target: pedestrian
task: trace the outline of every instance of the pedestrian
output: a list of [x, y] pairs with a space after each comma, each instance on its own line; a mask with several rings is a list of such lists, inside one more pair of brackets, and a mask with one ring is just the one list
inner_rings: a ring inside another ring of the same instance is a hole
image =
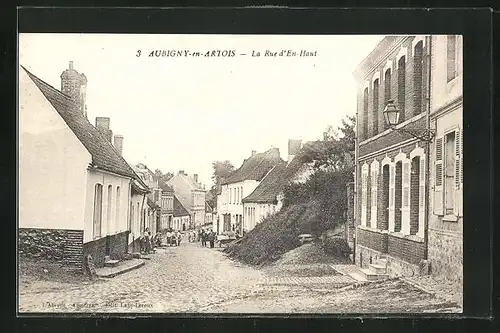
[[207, 233], [206, 235], [205, 230], [202, 230], [201, 239], [202, 237], [202, 247], [206, 247], [207, 237]]
[[214, 248], [215, 236], [215, 234], [213, 230], [211, 230], [208, 236], [208, 240], [210, 244], [210, 248]]
[[149, 251], [148, 253], [154, 252], [154, 245], [153, 238], [151, 232], [152, 231], [148, 231], [148, 251]]
[[150, 251], [150, 241], [149, 236], [150, 238], [150, 233], [148, 228], [147, 227], [144, 233], [143, 244], [144, 242], [144, 251], [147, 255]]
[[172, 234], [169, 228], [166, 233], [167, 242], [167, 246], [171, 246], [172, 239], [170, 238], [172, 238]]
[[180, 231], [178, 230], [177, 230], [176, 234], [177, 238], [176, 236], [177, 240], [177, 246], [179, 246], [181, 242], [182, 235]]

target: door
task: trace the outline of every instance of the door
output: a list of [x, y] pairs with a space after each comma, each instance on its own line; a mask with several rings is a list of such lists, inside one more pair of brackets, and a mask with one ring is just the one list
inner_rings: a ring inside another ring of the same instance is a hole
[[100, 184], [95, 184], [94, 205], [93, 227], [93, 231], [94, 239], [102, 237], [101, 236], [102, 214], [102, 202], [103, 186]]

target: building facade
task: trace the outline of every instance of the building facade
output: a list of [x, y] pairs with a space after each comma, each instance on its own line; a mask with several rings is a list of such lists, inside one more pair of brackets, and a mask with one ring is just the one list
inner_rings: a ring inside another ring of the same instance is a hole
[[147, 193], [147, 188], [112, 144], [113, 135], [109, 128], [109, 121], [102, 122], [97, 118], [95, 128], [88, 120], [86, 114], [85, 95], [86, 79], [76, 71], [70, 62], [70, 68], [61, 75], [63, 93], [35, 76], [23, 67], [19, 69], [19, 256], [40, 260], [57, 260], [63, 267], [81, 271], [84, 266], [84, 259], [88, 254], [92, 255], [95, 265], [101, 267], [108, 256], [119, 256], [128, 251], [128, 238], [131, 231], [128, 219], [134, 181], [139, 183]]
[[[425, 236], [426, 204], [426, 159], [428, 155], [426, 144], [403, 130], [414, 129], [425, 129], [428, 123], [429, 99], [430, 38], [426, 36], [392, 36], [384, 38], [356, 69], [355, 76], [358, 82], [355, 197], [356, 230], [355, 263], [364, 268], [380, 259], [386, 259], [388, 273], [407, 275], [424, 274], [428, 273], [427, 248]], [[389, 100], [394, 100], [401, 110], [400, 121], [397, 127], [400, 131], [389, 128], [384, 121], [383, 110]]]
[[187, 209], [191, 216], [189, 229], [201, 227], [204, 223], [205, 215], [205, 198], [206, 192], [203, 186], [198, 181], [198, 176], [196, 173], [191, 177], [186, 174], [182, 169], [177, 174], [170, 179], [167, 184], [173, 188], [175, 195], [185, 208]]
[[243, 198], [254, 191], [267, 173], [271, 171], [275, 165], [283, 162], [280, 156], [279, 148], [272, 148], [267, 151], [262, 153], [257, 153], [253, 150], [250, 157], [244, 161], [241, 167], [231, 173], [228, 178], [222, 182], [220, 194], [217, 197], [217, 228], [216, 232], [220, 234], [227, 231], [235, 231], [243, 235], [243, 227], [244, 223], [243, 218], [244, 214], [243, 203]]
[[160, 226], [160, 230], [165, 230], [173, 228], [174, 212], [174, 189], [170, 186], [164, 183], [165, 182], [160, 182], [161, 194], [161, 200], [160, 205], [161, 209]]
[[187, 230], [191, 224], [191, 215], [178, 199], [175, 195], [174, 197], [173, 204], [174, 205], [173, 214], [173, 222], [171, 227], [169, 227], [170, 230], [170, 228], [174, 230], [183, 231]]
[[463, 48], [462, 36], [443, 36], [437, 35], [432, 37], [431, 98], [430, 122], [436, 130], [436, 136], [431, 145], [430, 181], [431, 189], [430, 193], [428, 243], [428, 254], [431, 274], [443, 277], [461, 289], [463, 284], [463, 121], [463, 76], [462, 72], [463, 64], [462, 58]]

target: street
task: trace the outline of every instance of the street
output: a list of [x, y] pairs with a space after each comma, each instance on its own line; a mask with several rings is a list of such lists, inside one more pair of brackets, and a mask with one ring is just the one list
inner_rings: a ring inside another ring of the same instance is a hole
[[[124, 313], [275, 313], [320, 312], [324, 313], [375, 312], [411, 312], [434, 311], [455, 312], [460, 310], [454, 303], [427, 294], [399, 280], [393, 280], [352, 288], [356, 282], [345, 275], [317, 273], [325, 269], [318, 266], [305, 266], [281, 267], [277, 270], [257, 269], [239, 264], [231, 260], [219, 249], [202, 248], [200, 244], [183, 241], [179, 247], [170, 247], [158, 250], [144, 266], [113, 278], [82, 282], [40, 281], [21, 277], [19, 289], [19, 312], [99, 312]], [[379, 296], [391, 294], [391, 298]]]

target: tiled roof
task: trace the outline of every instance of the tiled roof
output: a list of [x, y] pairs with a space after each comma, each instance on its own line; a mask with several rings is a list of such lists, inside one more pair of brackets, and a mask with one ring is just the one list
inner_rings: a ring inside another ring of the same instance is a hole
[[213, 211], [213, 209], [210, 204], [206, 201], [205, 204], [205, 212], [208, 213], [212, 213]]
[[306, 162], [304, 157], [306, 149], [314, 149], [314, 151], [321, 149], [321, 142], [307, 142], [295, 157], [291, 160], [289, 164], [285, 162], [279, 164], [266, 175], [252, 193], [243, 199], [242, 202], [269, 203], [276, 203], [276, 196], [283, 190], [285, 186], [299, 171]]
[[162, 191], [167, 192], [174, 192], [174, 189], [169, 185], [162, 181], [158, 180], [159, 187], [160, 187]]
[[176, 217], [185, 216], [189, 216], [189, 214], [188, 212], [175, 195], [174, 197], [173, 208], [174, 208], [173, 212], [173, 216]]
[[267, 151], [262, 153], [258, 153], [250, 157], [244, 161], [241, 167], [233, 172], [222, 184], [228, 184], [242, 181], [247, 180], [255, 180], [259, 181], [277, 164], [278, 164], [284, 161], [279, 157], [279, 152], [275, 148], [271, 148], [271, 149]]
[[286, 163], [284, 162], [277, 165], [264, 177], [262, 181], [251, 194], [244, 198], [243, 198], [242, 202], [271, 203], [276, 203], [276, 197], [279, 193], [284, 187], [285, 183], [284, 174], [286, 167]]
[[45, 97], [53, 106], [76, 136], [90, 153], [92, 157], [92, 164], [101, 169], [117, 174], [129, 177], [136, 179], [139, 183], [147, 188], [140, 178], [106, 138], [102, 136], [98, 130], [93, 126], [83, 114], [76, 109], [76, 105], [69, 96], [64, 94], [37, 77], [21, 66], [26, 72], [30, 78], [40, 90]]

